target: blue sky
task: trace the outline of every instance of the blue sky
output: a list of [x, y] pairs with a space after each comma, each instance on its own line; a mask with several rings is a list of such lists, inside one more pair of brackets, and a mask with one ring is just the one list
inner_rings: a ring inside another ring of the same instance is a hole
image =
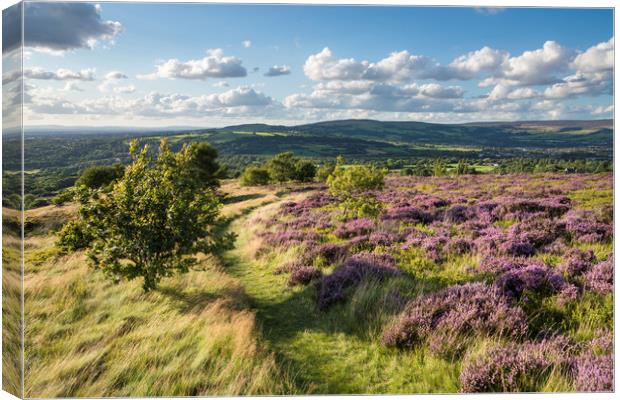
[[[463, 8], [209, 5], [197, 4], [49, 4], [26, 5], [26, 44], [25, 77], [31, 100], [26, 106], [27, 124], [106, 125], [150, 126], [173, 125], [215, 126], [248, 122], [297, 123], [340, 118], [366, 118], [444, 122], [463, 122], [483, 120], [608, 118], [613, 114], [613, 12], [609, 9], [560, 9], [528, 8], [486, 9]], [[59, 34], [42, 26], [69, 26]], [[76, 20], [85, 27], [70, 31]], [[275, 65], [273, 76], [264, 76]]]

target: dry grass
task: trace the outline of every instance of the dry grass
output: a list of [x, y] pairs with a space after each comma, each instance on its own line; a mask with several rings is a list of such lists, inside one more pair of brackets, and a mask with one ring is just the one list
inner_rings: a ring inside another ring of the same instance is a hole
[[[55, 248], [53, 235], [49, 233], [28, 237], [26, 245], [25, 306], [26, 340], [25, 396], [33, 397], [176, 396], [215, 395], [292, 394], [300, 392], [290, 374], [264, 345], [243, 288], [239, 281], [226, 273], [216, 258], [200, 255], [198, 265], [185, 275], [164, 279], [157, 290], [146, 294], [142, 290], [140, 281], [114, 283], [101, 273], [90, 268], [83, 253], [60, 255]], [[46, 207], [32, 211], [29, 216], [43, 234], [57, 221], [69, 219], [75, 206], [62, 207]], [[267, 193], [237, 192], [235, 186], [227, 185], [234, 196], [247, 196], [225, 206], [227, 215], [232, 216], [271, 199]]]

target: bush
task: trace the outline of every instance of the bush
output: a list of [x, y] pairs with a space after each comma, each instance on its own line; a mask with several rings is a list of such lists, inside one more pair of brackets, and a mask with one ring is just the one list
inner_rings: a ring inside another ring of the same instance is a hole
[[335, 164], [331, 162], [327, 162], [318, 168], [316, 172], [316, 179], [320, 182], [327, 182], [327, 180], [332, 173], [333, 173], [336, 166]]
[[194, 143], [189, 146], [188, 153], [190, 153], [191, 161], [188, 166], [198, 181], [207, 187], [215, 187], [219, 186], [219, 179], [226, 174], [226, 168], [221, 166], [216, 160], [218, 156], [218, 151], [205, 141], [200, 143]]
[[295, 167], [294, 180], [302, 182], [309, 182], [313, 180], [316, 174], [316, 168], [314, 164], [310, 161], [305, 160], [301, 160], [296, 163]]
[[296, 168], [298, 160], [291, 151], [278, 154], [268, 161], [266, 167], [269, 173], [271, 180], [281, 183], [293, 180], [296, 178]]
[[382, 333], [384, 345], [403, 348], [411, 348], [427, 341], [432, 352], [439, 355], [448, 355], [462, 351], [467, 343], [467, 336], [472, 333], [519, 337], [527, 332], [526, 316], [520, 308], [511, 306], [506, 298], [497, 289], [483, 283], [470, 283], [461, 285], [455, 285], [430, 295], [418, 299], [409, 304], [392, 325]]
[[124, 167], [118, 163], [112, 166], [92, 166], [85, 169], [76, 182], [76, 186], [82, 185], [92, 189], [102, 188], [121, 178], [124, 172]]
[[340, 166], [335, 168], [334, 172], [330, 175], [327, 181], [330, 193], [343, 199], [349, 198], [361, 192], [382, 189], [384, 185], [384, 178], [388, 171], [374, 166], [354, 165], [347, 168]]
[[240, 181], [241, 186], [256, 186], [265, 185], [269, 184], [270, 180], [270, 175], [267, 169], [263, 167], [253, 166], [248, 166], [245, 170], [241, 176]]

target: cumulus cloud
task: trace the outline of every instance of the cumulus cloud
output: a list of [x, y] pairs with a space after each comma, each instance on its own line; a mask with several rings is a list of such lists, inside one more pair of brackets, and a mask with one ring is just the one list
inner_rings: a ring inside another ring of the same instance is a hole
[[[115, 95], [83, 100], [77, 103], [61, 97], [56, 93], [43, 90], [32, 89], [28, 92], [32, 95], [26, 105], [29, 112], [46, 114], [131, 115], [155, 117], [170, 116], [238, 115], [258, 113], [272, 107], [278, 107], [277, 103], [270, 97], [249, 87], [239, 87], [222, 93], [197, 96], [190, 96], [179, 94], [165, 94], [153, 92], [138, 98], [125, 98]], [[127, 93], [126, 88], [116, 88], [115, 93]]]
[[591, 47], [584, 52], [576, 56], [572, 64], [573, 67], [578, 71], [585, 73], [589, 73], [609, 71], [613, 70], [614, 60], [614, 38], [612, 37], [607, 42], [603, 42]]
[[284, 65], [275, 65], [271, 67], [270, 67], [266, 73], [265, 72], [264, 76], [269, 77], [274, 77], [283, 75], [287, 75], [291, 73], [291, 69], [290, 66]]
[[247, 76], [247, 72], [246, 68], [242, 66], [242, 60], [233, 56], [225, 56], [223, 50], [218, 48], [207, 50], [207, 56], [201, 59], [189, 60], [184, 62], [177, 59], [170, 59], [156, 66], [156, 71], [150, 74], [137, 76], [141, 79], [154, 79], [158, 78], [179, 79], [191, 79], [204, 80], [208, 78], [224, 78], [243, 77]]
[[244, 40], [242, 43], [243, 47], [246, 48], [250, 48], [252, 46], [252, 42], [249, 40]]
[[136, 89], [134, 85], [126, 85], [128, 86], [124, 86], [114, 87], [113, 90], [116, 93], [123, 94], [132, 93], [136, 91]]
[[104, 20], [101, 15], [101, 6], [88, 3], [56, 3], [52, 2], [42, 3], [29, 2], [24, 4], [25, 20], [29, 22], [24, 26], [24, 36], [25, 46], [53, 53], [61, 53], [68, 50], [79, 49], [92, 49], [100, 40], [110, 40], [122, 31], [122, 25], [119, 21]]
[[69, 81], [73, 80], [80, 81], [91, 81], [95, 80], [95, 69], [84, 69], [80, 71], [72, 71], [68, 69], [59, 69], [56, 71], [47, 71], [38, 67], [24, 69], [23, 74], [21, 70], [14, 70], [9, 73], [3, 74], [3, 80], [2, 78], [3, 85], [18, 80], [22, 75], [24, 79], [46, 80]]
[[546, 41], [542, 48], [530, 51], [525, 51], [521, 55], [507, 58], [501, 65], [499, 71], [493, 76], [482, 81], [480, 86], [487, 86], [500, 83], [506, 86], [513, 86], [520, 85], [522, 86], [552, 84], [560, 80], [558, 74], [568, 69], [571, 60], [575, 52], [565, 48], [553, 41]]
[[111, 80], [128, 79], [128, 76], [119, 71], [111, 71], [105, 75], [105, 79], [107, 80]]

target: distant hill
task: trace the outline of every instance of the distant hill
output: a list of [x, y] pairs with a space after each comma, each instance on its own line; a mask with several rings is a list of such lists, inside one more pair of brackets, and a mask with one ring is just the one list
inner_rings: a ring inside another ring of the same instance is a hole
[[[248, 124], [209, 129], [161, 128], [157, 129], [141, 128], [65, 128], [57, 126], [27, 130], [25, 139], [26, 165], [28, 169], [70, 167], [76, 171], [90, 164], [107, 164], [128, 160], [127, 147], [129, 138], [138, 138], [143, 142], [149, 142], [156, 146], [161, 136], [167, 136], [174, 148], [191, 141], [208, 141], [216, 147], [223, 158], [229, 159], [232, 164], [273, 155], [280, 152], [292, 151], [301, 156], [317, 158], [331, 158], [342, 155], [349, 159], [409, 159], [422, 157], [485, 158], [499, 159], [513, 157], [547, 157], [571, 159], [611, 159], [613, 155], [613, 120], [487, 122], [460, 124], [443, 124], [419, 122], [363, 120], [338, 120], [291, 126], [260, 124]], [[4, 168], [12, 170], [20, 167], [20, 138], [5, 135], [3, 139]]]
[[388, 143], [392, 145], [427, 145], [472, 146], [508, 148], [566, 148], [598, 146], [611, 146], [613, 142], [613, 120], [544, 121], [488, 122], [460, 124], [442, 124], [421, 122], [361, 120], [336, 120], [287, 127], [282, 125], [275, 126], [260, 124], [239, 125], [217, 129], [218, 132], [245, 132], [249, 133], [268, 132], [284, 134], [288, 136], [319, 137], [325, 139], [343, 138]]

